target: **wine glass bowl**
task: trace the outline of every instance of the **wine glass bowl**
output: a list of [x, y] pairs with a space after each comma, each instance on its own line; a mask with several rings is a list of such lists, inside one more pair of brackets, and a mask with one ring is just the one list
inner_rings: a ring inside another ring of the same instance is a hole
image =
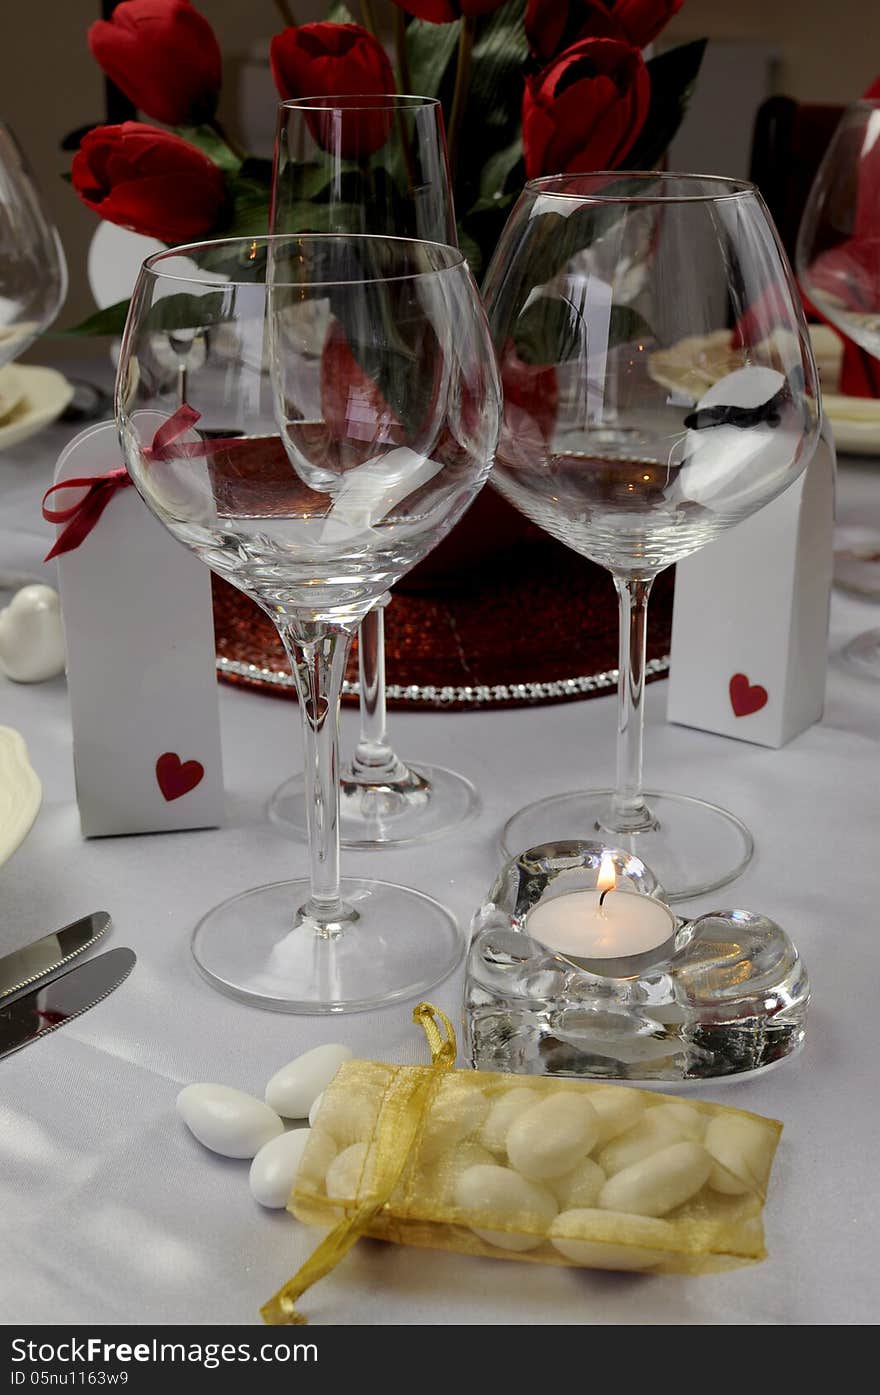
[[[547, 177], [529, 183], [510, 217], [487, 275], [484, 293], [499, 359], [506, 405], [492, 482], [510, 502], [555, 538], [611, 570], [621, 603], [620, 731], [617, 790], [547, 799], [515, 816], [504, 833], [508, 853], [555, 838], [613, 833], [651, 866], [670, 895], [680, 898], [723, 884], [747, 862], [752, 844], [739, 820], [699, 801], [665, 795], [646, 801], [641, 786], [645, 611], [651, 583], [659, 570], [688, 556], [769, 502], [798, 478], [812, 454], [819, 428], [817, 377], [799, 299], [776, 235], [757, 190], [737, 181], [690, 175], [620, 172]], [[716, 382], [698, 372], [679, 374], [674, 389], [667, 384], [669, 360], [694, 361], [694, 343], [714, 344], [721, 335], [726, 341], [726, 371]]]
[[428, 896], [383, 882], [339, 880], [337, 716], [349, 640], [368, 609], [448, 532], [484, 482], [491, 464], [499, 425], [499, 386], [488, 326], [463, 256], [455, 248], [411, 240], [321, 234], [228, 240], [173, 249], [147, 259], [132, 298], [117, 377], [117, 418], [129, 472], [144, 501], [170, 531], [221, 576], [251, 596], [277, 624], [294, 672], [303, 722], [311, 878], [247, 891], [209, 913], [195, 930], [194, 953], [201, 970], [225, 991], [278, 1010], [337, 1012], [372, 1006], [423, 991], [451, 971], [464, 949], [456, 919]]
[[58, 234], [47, 217], [26, 161], [12, 133], [4, 123], [0, 122], [0, 367], [18, 357], [55, 319], [66, 295], [67, 281], [66, 263]]

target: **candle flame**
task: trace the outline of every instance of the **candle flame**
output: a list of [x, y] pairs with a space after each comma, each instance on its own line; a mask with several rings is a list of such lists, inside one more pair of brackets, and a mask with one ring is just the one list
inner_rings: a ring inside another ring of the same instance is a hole
[[616, 889], [616, 872], [612, 854], [606, 851], [602, 853], [596, 886], [600, 893]]

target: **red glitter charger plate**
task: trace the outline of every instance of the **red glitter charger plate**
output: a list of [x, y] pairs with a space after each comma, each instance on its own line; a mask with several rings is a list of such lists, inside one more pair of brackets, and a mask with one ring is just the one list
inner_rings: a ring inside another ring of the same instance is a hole
[[[618, 620], [616, 597], [609, 574], [531, 526], [492, 490], [486, 489], [445, 541], [396, 587], [385, 613], [387, 698], [389, 706], [408, 709], [485, 709], [582, 699], [608, 692], [617, 682]], [[280, 640], [271, 621], [249, 598], [214, 575], [214, 618], [218, 674], [224, 680], [295, 698], [293, 682]], [[661, 678], [667, 674], [674, 574], [671, 568], [657, 578], [649, 612], [647, 679]], [[356, 650], [350, 662], [342, 700], [358, 700]]]

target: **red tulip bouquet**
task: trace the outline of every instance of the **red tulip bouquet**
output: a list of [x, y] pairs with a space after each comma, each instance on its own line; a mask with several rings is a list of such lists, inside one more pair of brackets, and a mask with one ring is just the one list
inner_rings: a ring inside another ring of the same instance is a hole
[[[652, 168], [660, 161], [682, 117], [702, 59], [704, 40], [673, 48], [646, 62], [643, 53], [684, 0], [394, 0], [392, 57], [379, 40], [371, 0], [360, 0], [361, 25], [339, 4], [324, 23], [289, 24], [271, 40], [271, 71], [281, 98], [401, 92], [440, 98], [444, 108], [461, 244], [477, 274], [493, 250], [510, 205], [525, 179], [543, 174], [614, 168]], [[87, 41], [102, 70], [149, 120], [94, 127], [83, 137], [70, 175], [77, 195], [103, 218], [171, 244], [209, 237], [246, 236], [267, 231], [272, 164], [237, 149], [215, 120], [223, 70], [220, 49], [208, 21], [186, 0], [121, 0], [109, 19], [92, 24]], [[383, 133], [380, 117], [368, 114], [348, 154], [353, 163], [382, 162]], [[100, 312], [79, 328], [87, 333], [116, 333], [124, 320], [125, 304]]]

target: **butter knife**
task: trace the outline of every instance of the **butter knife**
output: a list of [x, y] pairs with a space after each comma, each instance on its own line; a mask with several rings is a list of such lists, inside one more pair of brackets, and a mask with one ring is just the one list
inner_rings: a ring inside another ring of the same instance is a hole
[[102, 1000], [128, 977], [136, 961], [136, 954], [128, 947], [118, 947], [76, 966], [54, 979], [33, 989], [14, 1000], [0, 1003], [0, 1058], [16, 1051], [77, 1017]]
[[93, 946], [111, 926], [111, 918], [106, 911], [97, 911], [41, 938], [33, 943], [0, 958], [0, 1002], [32, 986], [47, 975], [56, 971]]

